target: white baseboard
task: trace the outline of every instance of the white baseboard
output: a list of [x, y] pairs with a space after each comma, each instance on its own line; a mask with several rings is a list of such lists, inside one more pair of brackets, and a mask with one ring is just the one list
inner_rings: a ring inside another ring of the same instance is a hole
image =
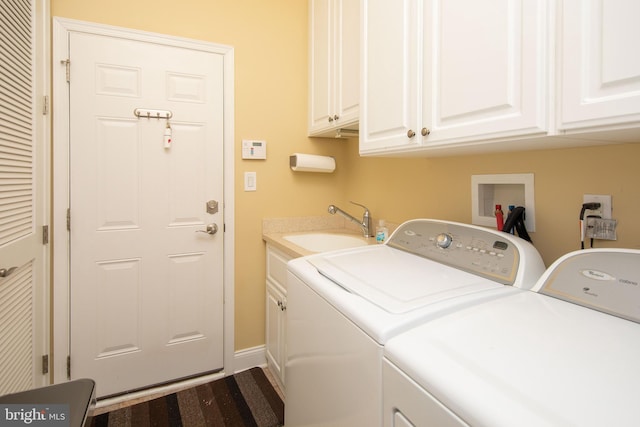
[[255, 367], [266, 367], [267, 365], [265, 350], [265, 345], [254, 347], [236, 351], [234, 355], [234, 364], [233, 371], [236, 373]]

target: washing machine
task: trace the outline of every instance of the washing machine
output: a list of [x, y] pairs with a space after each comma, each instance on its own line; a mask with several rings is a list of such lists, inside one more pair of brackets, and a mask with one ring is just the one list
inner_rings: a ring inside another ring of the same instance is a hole
[[513, 235], [470, 225], [438, 220], [420, 219], [409, 221], [398, 227], [385, 244], [329, 252], [296, 259], [288, 263], [287, 288], [287, 328], [285, 374], [286, 401], [285, 408], [285, 425], [293, 427], [308, 426], [330, 426], [369, 427], [382, 425], [382, 366], [384, 345], [392, 337], [452, 311], [495, 298], [502, 298], [516, 289], [527, 289], [534, 285], [545, 269], [540, 255], [531, 244]]
[[569, 427], [636, 426], [640, 424], [640, 250], [593, 249], [574, 252], [563, 256], [550, 267], [531, 290], [514, 292], [505, 297], [462, 308], [433, 320], [388, 341], [384, 349], [385, 359], [383, 370], [385, 426], [412, 426], [537, 427], [548, 426]]

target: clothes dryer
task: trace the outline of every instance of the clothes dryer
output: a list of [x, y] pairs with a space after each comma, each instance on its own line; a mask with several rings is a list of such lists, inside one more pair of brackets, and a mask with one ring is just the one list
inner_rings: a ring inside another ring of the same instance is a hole
[[383, 370], [385, 426], [410, 426], [539, 427], [546, 426], [569, 427], [635, 426], [640, 423], [639, 391], [640, 375], [640, 250], [601, 249], [573, 252], [562, 257], [552, 265], [530, 291], [512, 289], [510, 295], [456, 310], [389, 340], [384, 348], [385, 358]]

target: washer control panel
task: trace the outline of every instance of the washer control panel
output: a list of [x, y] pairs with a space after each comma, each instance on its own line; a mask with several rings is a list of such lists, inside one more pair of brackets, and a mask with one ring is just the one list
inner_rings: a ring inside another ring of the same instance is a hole
[[504, 233], [469, 225], [433, 220], [414, 220], [403, 223], [388, 240], [387, 245], [438, 262], [505, 284], [512, 285], [515, 281], [520, 263], [520, 256], [517, 246], [509, 239], [514, 237]]

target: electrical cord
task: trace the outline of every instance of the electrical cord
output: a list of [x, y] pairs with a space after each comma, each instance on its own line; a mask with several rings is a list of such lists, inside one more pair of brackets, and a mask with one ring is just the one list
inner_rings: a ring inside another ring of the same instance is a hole
[[[599, 215], [587, 215], [586, 219], [587, 221], [586, 228], [587, 230], [595, 228], [594, 227], [593, 225], [589, 225], [589, 218], [601, 218], [601, 216]], [[594, 244], [594, 237], [591, 237], [590, 240], [590, 248], [592, 248], [594, 247], [593, 242]], [[591, 235], [593, 236], [593, 232]]]
[[[595, 210], [600, 208], [601, 204], [598, 202], [590, 202], [588, 203], [583, 203], [582, 206], [579, 217], [580, 223], [581, 248], [584, 249], [585, 225], [584, 227], [584, 215], [586, 210]], [[591, 239], [591, 245], [593, 248], [593, 239]]]

